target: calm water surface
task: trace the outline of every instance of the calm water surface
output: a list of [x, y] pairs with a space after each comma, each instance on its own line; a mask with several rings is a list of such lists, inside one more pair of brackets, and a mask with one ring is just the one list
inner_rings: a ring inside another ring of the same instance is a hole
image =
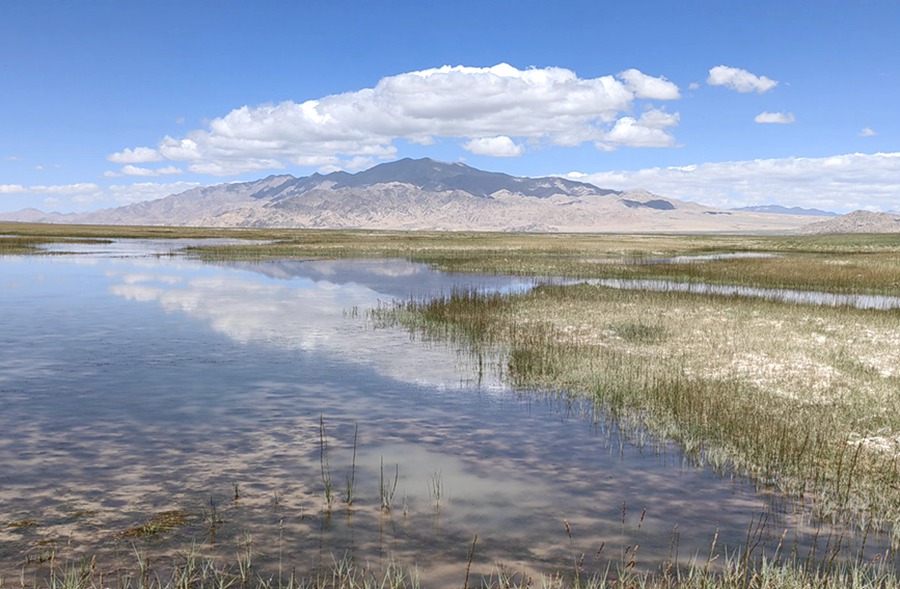
[[[479, 374], [465, 354], [449, 346], [415, 341], [403, 330], [371, 327], [363, 311], [394, 299], [431, 296], [462, 286], [494, 290], [526, 290], [532, 283], [518, 279], [443, 274], [403, 261], [280, 261], [262, 264], [205, 264], [178, 256], [155, 256], [180, 243], [117, 242], [111, 246], [82, 247], [79, 256], [0, 257], [0, 572], [4, 577], [42, 570], [38, 561], [52, 552], [67, 557], [99, 553], [102, 563], [134, 563], [135, 547], [160, 562], [175, 559], [193, 539], [201, 552], [231, 557], [251, 544], [257, 569], [274, 571], [280, 562], [294, 563], [302, 574], [345, 556], [380, 567], [394, 561], [415, 568], [429, 586], [460, 586], [473, 536], [479, 536], [472, 574], [490, 574], [501, 566], [532, 572], [570, 571], [583, 553], [588, 573], [627, 561], [628, 547], [638, 545], [637, 566], [652, 570], [671, 556], [706, 555], [718, 529], [719, 546], [738, 546], [752, 521], [766, 511], [773, 539], [787, 529], [788, 542], [808, 543], [811, 531], [804, 516], [742, 483], [690, 466], [671, 444], [628, 442], [605, 420], [580, 403], [507, 390], [491, 370]], [[147, 539], [122, 535], [160, 512], [179, 509], [188, 514], [188, 525]], [[320, 425], [324, 422], [336, 499], [330, 512], [324, 498]], [[381, 511], [381, 472], [389, 482], [399, 474], [390, 512]], [[358, 434], [353, 506], [342, 500]]]

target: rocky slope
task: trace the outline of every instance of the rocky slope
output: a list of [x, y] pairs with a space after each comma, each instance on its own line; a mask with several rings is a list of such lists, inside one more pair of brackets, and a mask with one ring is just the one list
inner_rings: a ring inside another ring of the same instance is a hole
[[815, 234], [852, 233], [900, 233], [900, 215], [885, 213], [877, 213], [859, 210], [824, 221], [819, 221], [803, 227], [802, 232]]

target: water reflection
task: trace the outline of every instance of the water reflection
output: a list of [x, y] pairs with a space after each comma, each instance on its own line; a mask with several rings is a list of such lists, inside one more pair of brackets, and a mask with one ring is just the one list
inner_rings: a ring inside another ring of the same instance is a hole
[[[424, 347], [411, 341], [407, 334], [398, 330], [374, 330], [359, 310], [374, 308], [395, 298], [430, 296], [459, 286], [464, 277], [436, 274], [423, 265], [397, 261], [351, 261], [347, 262], [304, 262], [263, 264], [236, 264], [228, 271], [198, 276], [173, 270], [166, 272], [109, 272], [119, 282], [111, 285], [108, 292], [125, 299], [140, 302], [155, 302], [168, 314], [181, 313], [242, 344], [262, 344], [283, 349], [320, 353], [330, 358], [369, 366], [380, 374], [405, 382], [427, 383], [435, 387], [453, 386], [470, 375], [461, 371], [455, 362], [448, 362], [446, 349]], [[531, 285], [531, 281], [490, 278], [477, 281], [480, 288], [495, 290], [523, 289]], [[482, 387], [499, 386], [495, 380], [482, 382]]]
[[91, 242], [67, 242], [40, 244], [36, 247], [42, 250], [53, 253], [77, 254], [82, 257], [111, 258], [144, 258], [175, 254], [185, 248], [202, 245], [207, 246], [219, 246], [241, 244], [262, 244], [267, 242], [260, 240], [241, 240], [225, 238], [205, 238], [141, 239], [131, 238], [125, 239], [98, 240]]
[[[428, 265], [396, 259], [359, 259], [355, 260], [318, 260], [312, 261], [276, 260], [262, 264], [254, 263], [228, 263], [221, 266], [259, 273], [268, 277], [286, 280], [303, 279], [319, 282], [342, 285], [353, 284], [363, 286], [382, 295], [399, 299], [414, 298], [418, 299], [437, 296], [457, 288], [475, 286], [486, 291], [507, 292], [520, 292], [533, 287], [538, 280], [529, 278], [501, 276], [477, 276], [433, 271]], [[550, 282], [552, 278], [543, 278], [539, 282]]]
[[773, 253], [759, 252], [733, 252], [731, 253], [721, 253], [703, 254], [685, 255], [666, 257], [645, 257], [631, 260], [627, 263], [641, 265], [687, 264], [715, 261], [750, 259], [765, 259], [778, 257], [778, 255]]
[[838, 307], [844, 306], [865, 309], [887, 310], [900, 308], [900, 297], [863, 294], [839, 294], [822, 292], [726, 285], [720, 285], [704, 283], [646, 279], [590, 279], [587, 283], [610, 288], [632, 290], [644, 290], [658, 292], [682, 292], [708, 295], [749, 297], [781, 302]]
[[[373, 328], [347, 309], [370, 307], [388, 299], [424, 296], [462, 286], [495, 289], [527, 289], [527, 280], [443, 275], [409, 262], [300, 262], [215, 266], [178, 258], [94, 256], [88, 264], [77, 258], [5, 258], [0, 261], [0, 308], [6, 310], [0, 344], [0, 458], [4, 480], [0, 496], [0, 573], [7, 577], [51, 548], [66, 556], [97, 553], [133, 564], [132, 542], [161, 558], [199, 537], [205, 551], [231, 556], [251, 537], [258, 570], [273, 570], [281, 561], [312, 567], [347, 553], [364, 561], [416, 565], [425, 580], [437, 586], [459, 585], [473, 535], [480, 537], [472, 574], [488, 574], [501, 562], [517, 570], [570, 570], [573, 554], [587, 554], [586, 569], [601, 571], [621, 559], [625, 546], [640, 544], [639, 566], [653, 569], [671, 555], [674, 538], [680, 555], [705, 554], [717, 529], [723, 546], [742, 543], [749, 521], [771, 505], [744, 484], [695, 469], [669, 444], [634, 445], [588, 404], [507, 391], [495, 377], [479, 381], [453, 348], [412, 342], [404, 331]], [[168, 509], [185, 509], [190, 526], [136, 541], [121, 533]], [[771, 543], [787, 528], [790, 542], [809, 543], [811, 535], [802, 513], [772, 511]], [[324, 508], [320, 419], [325, 421], [329, 469], [338, 495], [331, 512]], [[359, 430], [354, 505], [349, 509], [339, 497], [351, 468], [356, 426]], [[397, 472], [398, 482], [390, 513], [381, 510], [380, 479]], [[222, 523], [208, 529], [211, 511]], [[10, 527], [7, 523], [27, 521], [37, 525]]]

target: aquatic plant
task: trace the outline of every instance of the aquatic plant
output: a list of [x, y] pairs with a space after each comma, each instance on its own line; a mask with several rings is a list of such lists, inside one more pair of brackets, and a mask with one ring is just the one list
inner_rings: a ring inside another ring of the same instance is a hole
[[188, 524], [188, 516], [184, 511], [176, 509], [162, 512], [155, 514], [145, 523], [129, 528], [122, 532], [122, 536], [126, 538], [143, 538], [156, 535]]
[[350, 469], [346, 477], [344, 500], [348, 506], [352, 505], [354, 500], [355, 490], [356, 459], [357, 455], [359, 427], [357, 422], [354, 429], [353, 451]]
[[429, 477], [428, 484], [428, 492], [431, 503], [436, 513], [439, 513], [446, 500], [444, 493], [444, 489], [442, 475], [440, 471], [436, 471]]
[[[380, 463], [379, 495], [380, 497], [382, 510], [387, 512], [391, 510], [393, 503], [393, 499], [396, 491], [399, 478], [399, 464], [396, 465], [393, 480], [385, 479], [384, 466], [384, 460], [382, 455]], [[404, 507], [404, 512], [407, 510]]]
[[320, 416], [319, 428], [320, 450], [320, 466], [321, 476], [324, 487], [324, 493], [327, 511], [331, 510], [334, 499], [328, 452], [328, 440], [325, 427], [324, 416]]

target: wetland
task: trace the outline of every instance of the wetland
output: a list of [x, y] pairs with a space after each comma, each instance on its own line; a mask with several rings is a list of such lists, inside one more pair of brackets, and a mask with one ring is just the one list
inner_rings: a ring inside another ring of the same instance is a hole
[[[0, 431], [0, 584], [46, 587], [49, 579], [77, 586], [174, 586], [189, 567], [209, 585], [422, 586], [430, 587], [551, 585], [726, 586], [829, 586], [896, 586], [900, 500], [900, 312], [896, 307], [854, 308], [841, 299], [833, 306], [711, 292], [702, 284], [893, 300], [900, 295], [900, 239], [891, 237], [605, 236], [193, 230], [4, 226], [0, 232]], [[626, 287], [629, 279], [695, 285], [652, 291]]]

